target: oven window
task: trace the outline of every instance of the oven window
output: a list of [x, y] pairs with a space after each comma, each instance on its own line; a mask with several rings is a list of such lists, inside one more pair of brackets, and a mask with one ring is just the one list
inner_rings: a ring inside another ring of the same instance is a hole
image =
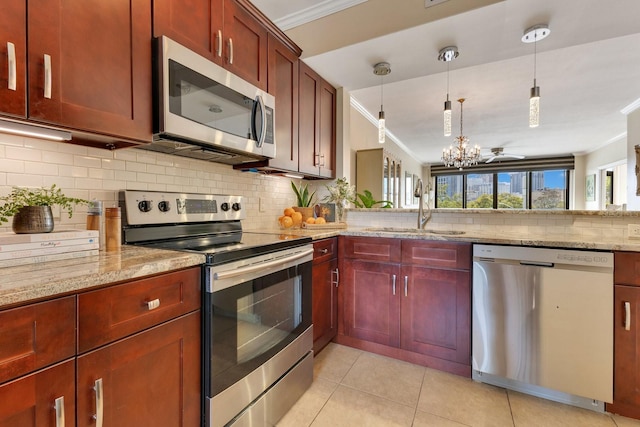
[[210, 328], [204, 327], [210, 331], [209, 359], [210, 387], [213, 396], [241, 379], [291, 342], [311, 325], [311, 263], [306, 263], [300, 266], [294, 267], [256, 279], [210, 294], [209, 311]]
[[244, 138], [251, 139], [251, 122], [254, 100], [243, 95], [170, 59], [169, 62], [169, 77], [170, 91], [169, 108], [172, 113], [214, 129], [220, 130]]

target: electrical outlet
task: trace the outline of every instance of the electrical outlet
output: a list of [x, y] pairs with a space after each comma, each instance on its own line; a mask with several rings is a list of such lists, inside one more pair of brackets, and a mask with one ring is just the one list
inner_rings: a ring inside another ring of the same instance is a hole
[[640, 239], [640, 224], [628, 224], [628, 237], [631, 239]]

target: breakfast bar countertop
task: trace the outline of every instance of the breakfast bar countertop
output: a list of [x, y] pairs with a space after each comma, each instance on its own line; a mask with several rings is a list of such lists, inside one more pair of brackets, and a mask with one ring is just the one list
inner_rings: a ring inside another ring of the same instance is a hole
[[26, 302], [34, 301], [116, 283], [132, 279], [203, 264], [205, 260], [203, 255], [191, 253], [146, 248], [135, 246], [123, 245], [118, 252], [100, 252], [98, 256], [93, 256], [49, 262], [30, 264], [0, 269], [0, 309]]

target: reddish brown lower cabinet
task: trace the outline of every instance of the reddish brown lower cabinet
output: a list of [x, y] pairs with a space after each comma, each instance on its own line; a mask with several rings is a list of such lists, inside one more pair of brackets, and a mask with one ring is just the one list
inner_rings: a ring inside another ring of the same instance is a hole
[[629, 417], [640, 419], [640, 328], [638, 324], [640, 317], [640, 277], [638, 273], [640, 269], [640, 253], [622, 252], [615, 252], [614, 257], [614, 377], [614, 393], [613, 404], [606, 404], [606, 411]]
[[200, 312], [198, 311], [137, 334], [78, 357], [78, 426], [96, 425], [95, 417], [102, 418], [104, 426], [131, 427], [148, 426], [167, 427], [200, 425]]
[[342, 277], [339, 310], [343, 317], [336, 342], [465, 376], [470, 376], [471, 326], [471, 282], [470, 278], [471, 258], [470, 243], [434, 242], [426, 240], [355, 237], [344, 236], [340, 238], [341, 263], [340, 268]]
[[75, 426], [75, 359], [68, 360], [7, 383], [0, 386], [0, 427], [42, 427]]
[[326, 346], [337, 334], [338, 314], [338, 297], [339, 275], [337, 255], [337, 238], [333, 237], [314, 242], [314, 253], [312, 285], [313, 289], [312, 294], [313, 349], [316, 354]]

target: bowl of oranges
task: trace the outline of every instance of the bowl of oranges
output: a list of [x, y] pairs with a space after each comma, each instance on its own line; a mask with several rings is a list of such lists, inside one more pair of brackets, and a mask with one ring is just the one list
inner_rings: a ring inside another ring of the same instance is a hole
[[322, 217], [315, 218], [313, 217], [309, 217], [303, 220], [303, 216], [301, 212], [297, 212], [294, 208], [289, 207], [284, 209], [283, 215], [278, 218], [278, 224], [281, 229], [292, 229], [301, 228], [303, 221], [308, 224], [323, 224], [327, 221]]

